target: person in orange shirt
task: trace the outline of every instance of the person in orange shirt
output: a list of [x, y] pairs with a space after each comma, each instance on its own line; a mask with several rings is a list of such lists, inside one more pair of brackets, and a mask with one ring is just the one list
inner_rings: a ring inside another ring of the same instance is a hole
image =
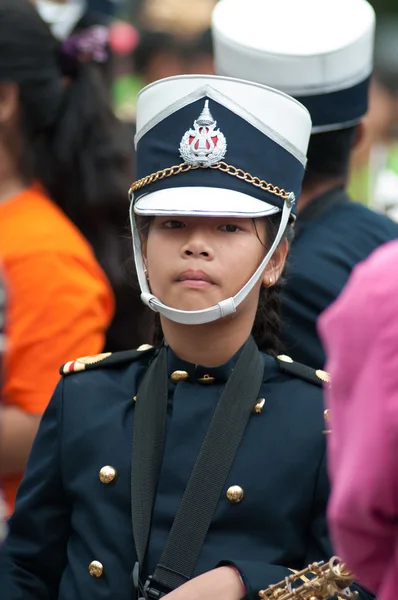
[[10, 510], [41, 417], [58, 379], [58, 368], [72, 355], [86, 355], [101, 352], [104, 346], [106, 330], [113, 316], [113, 293], [87, 239], [100, 234], [103, 216], [102, 207], [110, 197], [119, 172], [117, 144], [112, 147], [117, 131], [102, 88], [88, 66], [72, 53], [67, 56], [66, 66], [61, 71], [58, 44], [29, 0], [2, 0], [0, 10], [0, 254], [7, 283], [7, 353], [4, 366], [3, 404], [0, 409], [0, 478], [4, 478], [5, 495]]
[[[0, 407], [2, 402], [3, 388], [2, 384], [3, 364], [3, 357], [5, 345], [4, 325], [5, 321], [5, 289], [2, 276], [0, 273]], [[0, 544], [4, 539], [6, 534], [5, 519], [5, 504], [4, 500], [2, 483], [0, 479]]]

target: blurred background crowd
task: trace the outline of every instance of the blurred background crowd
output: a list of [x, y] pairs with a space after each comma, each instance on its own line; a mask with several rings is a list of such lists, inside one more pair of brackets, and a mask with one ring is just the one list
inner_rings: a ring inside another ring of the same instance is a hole
[[[134, 156], [135, 104], [140, 88], [160, 78], [187, 73], [214, 73], [210, 17], [217, 0], [24, 0], [0, 0], [0, 263], [2, 267], [2, 285], [0, 291], [0, 350], [2, 357], [0, 477], [3, 481], [7, 516], [12, 510], [15, 494], [41, 416], [58, 378], [58, 367], [74, 357], [133, 348], [153, 340], [153, 314], [141, 303], [134, 268], [128, 220], [128, 189], [134, 178]], [[373, 0], [378, 17], [376, 36], [375, 67], [365, 136], [352, 155], [349, 190], [353, 199], [398, 220], [398, 5], [396, 0]]]

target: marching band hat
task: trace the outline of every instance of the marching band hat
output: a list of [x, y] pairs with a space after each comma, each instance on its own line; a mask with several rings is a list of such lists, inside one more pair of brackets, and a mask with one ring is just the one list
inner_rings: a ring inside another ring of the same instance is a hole
[[312, 118], [314, 132], [346, 128], [359, 122], [367, 111], [369, 81], [372, 69], [375, 20], [374, 10], [366, 0], [263, 0], [220, 0], [213, 11], [212, 26], [216, 68], [217, 74], [238, 77], [274, 87], [295, 97], [308, 108]]
[[[294, 99], [279, 91], [257, 84], [230, 78], [214, 76], [186, 75], [161, 80], [146, 87], [138, 97], [137, 114], [136, 155], [138, 180], [130, 187], [130, 212], [136, 268], [142, 299], [151, 309], [176, 322], [187, 324], [201, 324], [210, 322], [233, 314], [260, 278], [282, 238], [299, 195], [306, 162], [306, 153], [311, 131], [311, 120], [307, 109]], [[271, 246], [255, 272], [237, 294], [203, 310], [187, 311], [168, 306], [152, 294], [146, 277], [140, 236], [138, 231], [136, 215], [202, 216], [211, 217], [261, 217], [270, 215], [281, 212], [279, 228]]]
[[164, 79], [147, 86], [138, 96], [136, 146], [138, 180], [131, 188], [135, 213], [145, 215], [185, 215], [257, 217], [272, 214], [282, 209], [285, 199], [299, 196], [306, 162], [306, 153], [311, 126], [310, 118], [306, 109], [294, 99], [281, 92], [258, 84], [217, 76], [186, 75]]

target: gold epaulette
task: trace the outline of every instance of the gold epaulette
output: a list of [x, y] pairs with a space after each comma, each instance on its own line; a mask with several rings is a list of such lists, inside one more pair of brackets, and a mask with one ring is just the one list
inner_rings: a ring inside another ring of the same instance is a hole
[[67, 375], [78, 372], [99, 368], [105, 368], [119, 366], [135, 361], [142, 357], [143, 354], [156, 350], [154, 346], [148, 344], [144, 344], [137, 348], [137, 349], [112, 353], [111, 352], [103, 353], [91, 356], [85, 356], [66, 363], [60, 368], [60, 375]]
[[331, 380], [330, 375], [326, 371], [320, 370], [316, 370], [300, 363], [296, 362], [290, 357], [286, 355], [280, 355], [276, 357], [281, 370], [295, 376], [303, 379], [311, 383], [322, 386], [325, 383], [329, 384]]

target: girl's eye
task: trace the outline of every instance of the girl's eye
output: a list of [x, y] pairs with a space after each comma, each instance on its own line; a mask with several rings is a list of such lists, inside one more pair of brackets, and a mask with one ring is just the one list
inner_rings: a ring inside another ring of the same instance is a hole
[[231, 233], [237, 232], [239, 229], [240, 228], [236, 225], [232, 224], [227, 224], [220, 227], [221, 230]]
[[176, 229], [184, 227], [184, 223], [180, 221], [176, 220], [170, 220], [164, 223], [164, 227], [172, 229]]

